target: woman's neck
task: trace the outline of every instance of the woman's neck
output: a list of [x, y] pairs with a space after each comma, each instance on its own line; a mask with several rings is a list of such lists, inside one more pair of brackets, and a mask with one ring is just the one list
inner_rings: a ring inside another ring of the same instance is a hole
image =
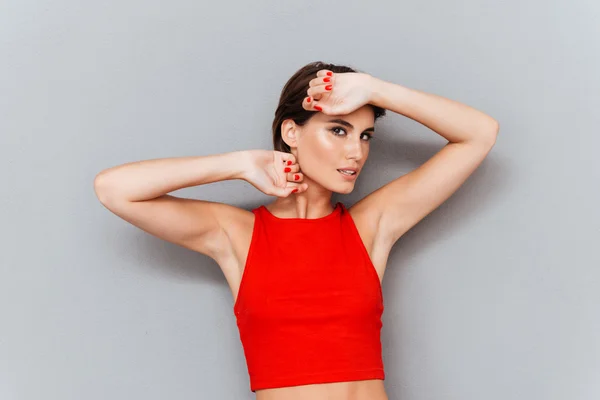
[[331, 192], [326, 196], [312, 196], [307, 192], [296, 194], [291, 194], [287, 197], [277, 199], [266, 207], [272, 214], [282, 218], [299, 218], [314, 219], [326, 216], [333, 212], [334, 208], [331, 203]]

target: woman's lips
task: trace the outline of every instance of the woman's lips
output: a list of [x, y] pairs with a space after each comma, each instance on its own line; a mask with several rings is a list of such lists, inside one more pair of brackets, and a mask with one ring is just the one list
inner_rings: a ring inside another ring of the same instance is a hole
[[345, 174], [341, 172], [338, 169], [338, 173], [345, 179], [350, 181], [355, 180], [358, 174], [359, 173], [356, 173], [352, 175]]

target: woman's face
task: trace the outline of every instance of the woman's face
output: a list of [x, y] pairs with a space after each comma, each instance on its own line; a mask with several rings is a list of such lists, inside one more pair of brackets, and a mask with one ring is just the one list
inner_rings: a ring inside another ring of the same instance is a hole
[[[290, 147], [300, 166], [300, 170], [304, 175], [304, 181], [310, 185], [315, 183], [332, 192], [341, 193], [348, 193], [352, 191], [357, 178], [360, 173], [369, 153], [370, 139], [374, 132], [374, 112], [370, 106], [366, 105], [351, 113], [343, 115], [328, 115], [318, 111], [304, 126], [299, 126], [293, 123], [289, 125], [284, 124], [282, 133], [285, 141]], [[352, 175], [347, 175], [339, 170], [352, 169], [356, 172]]]

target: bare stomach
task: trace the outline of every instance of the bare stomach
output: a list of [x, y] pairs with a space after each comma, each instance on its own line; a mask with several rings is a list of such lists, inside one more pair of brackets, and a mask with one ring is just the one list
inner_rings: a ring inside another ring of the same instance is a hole
[[384, 387], [383, 380], [379, 379], [368, 380], [305, 385], [270, 389], [256, 390], [256, 400], [361, 400], [388, 400]]

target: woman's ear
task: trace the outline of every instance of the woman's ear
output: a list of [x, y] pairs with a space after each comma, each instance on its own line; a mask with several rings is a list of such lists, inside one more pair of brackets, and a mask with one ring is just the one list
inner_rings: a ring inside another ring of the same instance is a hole
[[282, 122], [281, 129], [282, 140], [291, 148], [297, 148], [297, 141], [300, 128], [294, 121], [290, 119], [286, 119], [286, 120]]

